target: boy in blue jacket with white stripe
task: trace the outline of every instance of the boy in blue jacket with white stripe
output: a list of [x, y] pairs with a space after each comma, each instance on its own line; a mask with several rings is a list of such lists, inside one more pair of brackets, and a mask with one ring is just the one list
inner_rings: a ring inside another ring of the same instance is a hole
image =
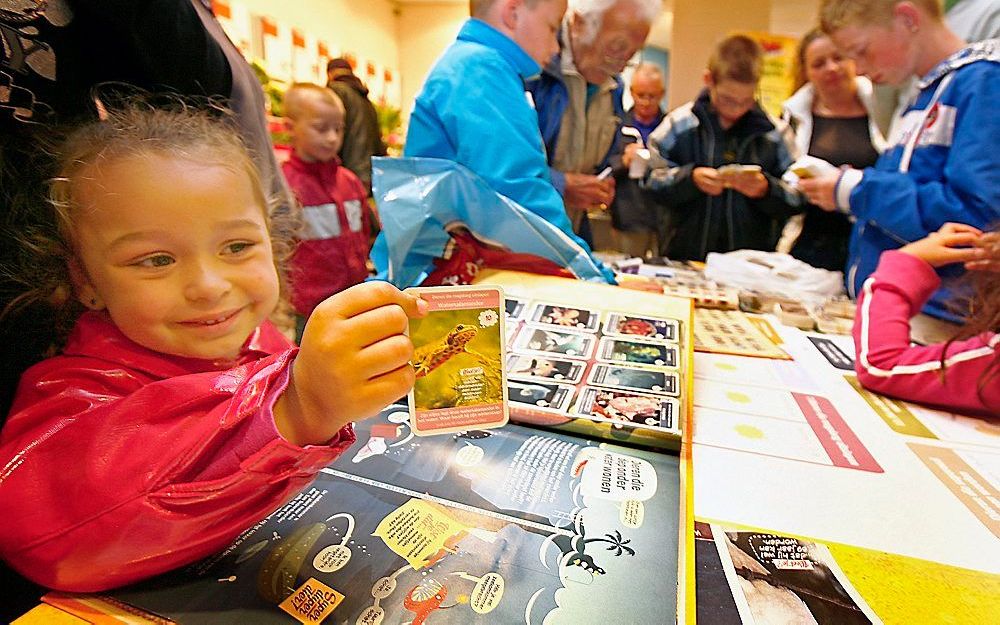
[[[471, 0], [471, 18], [463, 24], [455, 41], [436, 62], [417, 97], [409, 123], [404, 156], [448, 159], [461, 164], [485, 180], [491, 188], [558, 228], [572, 241], [589, 253], [590, 248], [574, 234], [560, 195], [551, 181], [535, 109], [524, 82], [541, 71], [541, 65], [558, 52], [557, 33], [567, 6], [567, 0]], [[373, 258], [380, 257], [382, 241], [377, 241]]]
[[[862, 170], [846, 169], [834, 175], [799, 182], [801, 189], [812, 202], [828, 210], [839, 210], [855, 216], [846, 274], [848, 290], [854, 297], [876, 266], [881, 252], [918, 240], [949, 222], [962, 222], [984, 230], [1000, 219], [1000, 160], [996, 148], [1000, 130], [1000, 118], [994, 111], [1000, 96], [1000, 40], [989, 40], [969, 45], [947, 28], [937, 0], [824, 0], [820, 10], [822, 28], [847, 55], [855, 59], [859, 70], [877, 83], [899, 84], [912, 75], [920, 76], [919, 91], [875, 167]], [[925, 313], [958, 321], [959, 317], [945, 304], [951, 297], [946, 289], [939, 289], [924, 308]], [[961, 270], [940, 271], [942, 276], [956, 275]]]

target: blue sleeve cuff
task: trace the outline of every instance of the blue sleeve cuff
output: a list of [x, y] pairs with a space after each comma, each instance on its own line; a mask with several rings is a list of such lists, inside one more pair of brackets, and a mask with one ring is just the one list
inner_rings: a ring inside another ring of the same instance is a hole
[[834, 187], [834, 199], [837, 210], [845, 214], [851, 214], [851, 210], [850, 197], [852, 192], [860, 183], [864, 175], [863, 170], [853, 169], [844, 169], [840, 175]]
[[561, 196], [564, 196], [566, 183], [564, 173], [550, 167], [549, 170], [551, 181], [553, 185]]

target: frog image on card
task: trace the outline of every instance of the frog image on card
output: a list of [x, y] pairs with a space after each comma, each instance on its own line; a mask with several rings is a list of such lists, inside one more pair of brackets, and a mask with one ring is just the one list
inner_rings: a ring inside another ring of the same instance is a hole
[[507, 363], [507, 372], [510, 376], [543, 378], [565, 382], [576, 383], [582, 379], [586, 363], [582, 361], [565, 359], [557, 359], [535, 354], [515, 354], [508, 354]]
[[526, 326], [521, 328], [514, 343], [514, 350], [541, 352], [579, 358], [589, 358], [596, 344], [596, 339], [594, 335], [577, 332], [568, 332], [534, 326]]
[[667, 428], [675, 428], [679, 407], [678, 401], [672, 398], [615, 389], [591, 387], [584, 387], [574, 411], [582, 415], [619, 422], [625, 422]]
[[429, 306], [429, 313], [423, 318], [410, 320], [408, 333], [414, 345], [414, 354], [410, 361], [415, 371], [415, 383], [410, 395], [411, 426], [418, 435], [495, 427], [507, 421], [506, 403], [504, 323], [501, 290], [496, 287], [463, 287], [436, 287], [413, 289]]
[[529, 321], [536, 323], [583, 331], [596, 331], [599, 325], [599, 313], [592, 310], [544, 303], [536, 304], [532, 310]]
[[657, 366], [676, 367], [679, 360], [678, 349], [675, 345], [649, 341], [609, 337], [603, 337], [600, 342], [597, 354], [597, 360], [616, 362], [624, 362]]
[[530, 380], [508, 379], [508, 397], [510, 402], [514, 404], [523, 404], [527, 406], [563, 412], [567, 409], [573, 396], [574, 387], [567, 385]]
[[607, 386], [675, 396], [679, 396], [679, 386], [677, 374], [668, 370], [650, 367], [622, 366], [604, 363], [596, 363], [590, 373], [588, 384], [602, 386]]
[[635, 336], [652, 340], [662, 340], [676, 342], [678, 338], [678, 324], [676, 320], [651, 317], [640, 317], [617, 312], [613, 312], [608, 315], [604, 325], [604, 334], [611, 336], [616, 335]]

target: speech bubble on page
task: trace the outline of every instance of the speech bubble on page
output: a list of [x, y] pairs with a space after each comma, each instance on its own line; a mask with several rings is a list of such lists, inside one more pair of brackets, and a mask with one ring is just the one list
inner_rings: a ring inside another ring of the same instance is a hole
[[472, 444], [466, 444], [455, 453], [455, 462], [461, 466], [466, 467], [471, 467], [477, 465], [483, 460], [485, 453], [482, 448]]
[[613, 452], [603, 450], [591, 455], [583, 469], [581, 481], [581, 491], [583, 495], [620, 502], [628, 500], [643, 501], [647, 500], [655, 494], [657, 487], [657, 476], [654, 468], [647, 460]]
[[644, 519], [644, 506], [641, 501], [627, 500], [621, 503], [619, 514], [619, 519], [623, 526], [633, 528], [638, 528], [642, 526]]
[[480, 614], [485, 614], [490, 612], [496, 608], [499, 604], [504, 592], [505, 584], [503, 577], [496, 573], [490, 572], [479, 579], [470, 596], [469, 603], [475, 613]]
[[350, 559], [352, 554], [349, 548], [343, 545], [332, 545], [323, 549], [314, 557], [313, 564], [314, 568], [321, 572], [328, 573], [334, 572], [344, 567]]
[[454, 551], [456, 544], [467, 534], [468, 528], [451, 517], [443, 507], [418, 499], [411, 499], [385, 517], [378, 525], [373, 535], [381, 538], [392, 551], [403, 558], [416, 570], [431, 565], [450, 551]]

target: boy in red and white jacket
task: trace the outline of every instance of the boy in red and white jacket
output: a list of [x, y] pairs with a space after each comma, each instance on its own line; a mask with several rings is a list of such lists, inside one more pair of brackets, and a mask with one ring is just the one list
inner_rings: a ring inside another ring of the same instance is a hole
[[303, 227], [289, 263], [292, 304], [298, 316], [299, 335], [306, 319], [318, 303], [333, 294], [364, 281], [368, 277], [367, 262], [371, 226], [365, 188], [357, 176], [342, 165], [337, 155], [343, 142], [345, 109], [339, 97], [330, 89], [307, 83], [295, 83], [285, 94], [286, 123], [292, 138], [293, 154], [283, 166], [284, 175], [302, 207]]
[[[863, 283], [853, 332], [857, 351], [856, 368], [860, 384], [876, 392], [956, 412], [996, 417], [1000, 415], [1000, 336], [997, 325], [1000, 314], [1000, 231], [985, 233], [969, 225], [948, 223], [935, 233], [899, 249], [883, 252], [876, 271]], [[941, 283], [935, 268], [962, 262], [968, 270], [978, 270], [979, 284], [971, 315], [957, 337], [947, 342], [924, 346], [911, 345], [909, 319], [918, 313]]]

